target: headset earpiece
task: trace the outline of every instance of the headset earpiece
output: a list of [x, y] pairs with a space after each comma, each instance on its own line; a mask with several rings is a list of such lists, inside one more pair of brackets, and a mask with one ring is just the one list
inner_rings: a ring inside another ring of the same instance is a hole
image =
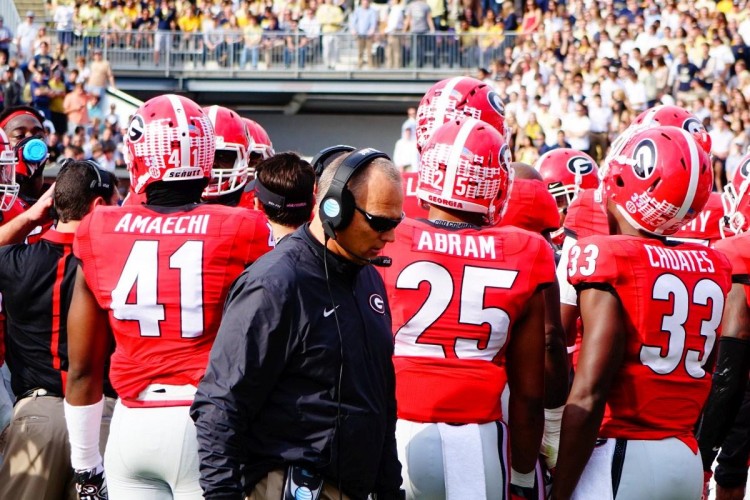
[[319, 207], [319, 214], [326, 236], [336, 240], [336, 231], [345, 229], [351, 221], [355, 208], [354, 196], [347, 188], [347, 184], [357, 170], [364, 167], [377, 158], [391, 159], [386, 154], [372, 148], [365, 148], [351, 152], [339, 166], [329, 187]]

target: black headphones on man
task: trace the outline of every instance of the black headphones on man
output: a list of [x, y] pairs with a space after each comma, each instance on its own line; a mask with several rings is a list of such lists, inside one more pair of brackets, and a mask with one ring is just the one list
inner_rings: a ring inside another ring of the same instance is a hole
[[364, 167], [377, 158], [382, 158], [390, 160], [389, 156], [382, 152], [372, 148], [364, 148], [353, 152], [341, 163], [336, 172], [329, 188], [320, 204], [319, 215], [326, 235], [332, 239], [336, 239], [336, 231], [345, 229], [351, 222], [355, 208], [355, 201], [351, 192], [347, 187], [347, 183], [358, 170]]
[[318, 180], [327, 166], [340, 155], [345, 153], [349, 153], [356, 150], [357, 148], [347, 145], [340, 145], [342, 144], [328, 147], [323, 149], [312, 159], [311, 164], [315, 172], [316, 178]]

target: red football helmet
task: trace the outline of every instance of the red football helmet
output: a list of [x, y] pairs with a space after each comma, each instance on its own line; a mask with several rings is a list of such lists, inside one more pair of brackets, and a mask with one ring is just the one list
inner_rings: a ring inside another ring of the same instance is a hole
[[423, 201], [434, 205], [465, 212], [480, 213], [484, 215], [486, 224], [494, 224], [499, 221], [505, 208], [512, 181], [511, 159], [509, 149], [502, 135], [489, 124], [472, 118], [461, 121], [453, 120], [437, 128], [423, 149], [420, 164], [417, 196]]
[[711, 152], [711, 140], [706, 129], [697, 117], [688, 111], [680, 107], [672, 105], [659, 105], [645, 110], [635, 118], [630, 126], [674, 126], [685, 130], [694, 135], [695, 139], [707, 154]]
[[19, 186], [16, 182], [16, 167], [17, 163], [16, 154], [5, 132], [0, 127], [0, 211], [7, 211], [15, 203], [19, 190]]
[[213, 105], [215, 106], [205, 107], [204, 111], [208, 116], [214, 128], [216, 140], [216, 147], [212, 171], [212, 177], [203, 194], [203, 198], [215, 198], [235, 191], [242, 188], [248, 181], [248, 157], [251, 140], [245, 123], [237, 113], [225, 107]]
[[742, 233], [748, 229], [748, 217], [750, 214], [750, 151], [741, 160], [732, 178], [726, 185], [722, 194], [722, 201], [724, 209], [725, 224], [721, 231], [729, 230], [725, 237]]
[[615, 204], [619, 212], [633, 227], [655, 235], [672, 235], [683, 225], [691, 221], [704, 207], [712, 190], [713, 172], [708, 154], [697, 144], [692, 135], [683, 129], [669, 126], [658, 126], [630, 134], [617, 155], [611, 158], [603, 169], [602, 186], [605, 192]]
[[429, 89], [421, 100], [417, 112], [416, 140], [418, 149], [421, 153], [434, 130], [448, 121], [459, 120], [469, 117], [484, 121], [500, 132], [507, 141], [507, 133], [504, 116], [504, 107], [500, 96], [487, 84], [472, 77], [457, 77], [439, 81]]
[[130, 120], [124, 142], [127, 152], [127, 165], [133, 190], [137, 194], [143, 193], [148, 185], [160, 181], [168, 182], [204, 178], [210, 179], [215, 149], [214, 131], [209, 119], [200, 106], [188, 98], [170, 94], [155, 97], [144, 103], [136, 112]]
[[549, 191], [554, 197], [565, 196], [569, 204], [582, 189], [594, 189], [599, 186], [598, 168], [595, 161], [588, 155], [580, 151], [568, 148], [557, 148], [546, 153], [539, 158], [533, 166], [541, 175]]
[[253, 120], [248, 118], [242, 118], [246, 125], [251, 138], [251, 142], [249, 152], [249, 161], [250, 173], [254, 172], [255, 165], [261, 161], [269, 158], [275, 154], [272, 143], [268, 134], [262, 126]]

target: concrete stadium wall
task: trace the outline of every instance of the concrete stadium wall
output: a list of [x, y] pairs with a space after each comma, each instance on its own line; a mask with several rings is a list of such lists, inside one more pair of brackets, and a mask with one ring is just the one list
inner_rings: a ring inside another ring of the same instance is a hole
[[305, 156], [312, 156], [325, 147], [337, 144], [347, 144], [357, 147], [374, 147], [392, 156], [395, 143], [400, 138], [400, 128], [407, 115], [357, 115], [301, 114], [288, 116], [275, 114], [256, 114], [248, 116], [262, 125], [269, 134], [276, 151], [295, 151]]

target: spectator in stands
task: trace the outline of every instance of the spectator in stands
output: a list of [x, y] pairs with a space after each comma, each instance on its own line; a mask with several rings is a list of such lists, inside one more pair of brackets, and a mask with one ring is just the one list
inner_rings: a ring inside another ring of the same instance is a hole
[[316, 18], [319, 22], [321, 27], [322, 39], [323, 57], [324, 63], [328, 69], [335, 69], [338, 59], [338, 38], [336, 35], [342, 28], [344, 20], [344, 14], [340, 7], [334, 4], [334, 0], [323, 0], [324, 3], [318, 6], [316, 13]]
[[35, 16], [34, 12], [30, 10], [26, 12], [26, 18], [16, 29], [16, 36], [15, 40], [16, 48], [16, 57], [23, 61], [28, 61], [33, 55], [33, 42], [36, 37], [39, 26], [34, 22]]
[[174, 0], [162, 0], [159, 7], [154, 14], [154, 18], [156, 21], [156, 31], [154, 39], [154, 64], [157, 65], [160, 63], [160, 55], [162, 51], [166, 50], [167, 45], [171, 43], [170, 34], [172, 23], [176, 22], [176, 10]]
[[257, 17], [251, 15], [247, 19], [247, 24], [243, 29], [243, 37], [244, 45], [240, 57], [240, 65], [241, 69], [245, 69], [249, 55], [252, 69], [256, 70], [258, 67], [259, 54], [263, 31], [259, 24]]
[[58, 44], [65, 49], [71, 45], [73, 41], [74, 20], [75, 8], [74, 2], [67, 0], [57, 0], [53, 15], [53, 20], [58, 38]]
[[373, 67], [373, 57], [372, 48], [373, 38], [378, 27], [379, 20], [377, 11], [370, 5], [370, 0], [360, 0], [360, 5], [354, 10], [349, 19], [351, 34], [357, 38], [358, 56], [357, 63], [360, 70], [364, 64], [371, 68]]
[[49, 44], [45, 41], [40, 43], [39, 52], [29, 61], [28, 69], [32, 74], [41, 73], [44, 78], [49, 78], [54, 61], [54, 59], [50, 53], [50, 49]]
[[67, 87], [61, 70], [53, 71], [48, 83], [51, 92], [50, 95], [51, 100], [49, 108], [50, 110], [50, 116], [48, 117], [54, 125], [56, 131], [61, 134], [66, 133], [67, 123], [67, 119], [64, 108], [64, 99], [67, 92]]
[[49, 86], [46, 78], [43, 73], [35, 73], [30, 84], [31, 98], [31, 102], [32, 106], [42, 113], [45, 118], [50, 118], [51, 114], [49, 108], [52, 96], [52, 91]]
[[387, 19], [385, 28], [386, 40], [386, 52], [385, 56], [386, 62], [386, 67], [390, 69], [397, 69], [403, 67], [403, 50], [402, 43], [405, 15], [404, 0], [389, 0]]
[[102, 49], [94, 49], [93, 60], [88, 67], [89, 73], [86, 90], [90, 94], [98, 96], [101, 100], [104, 97], [107, 86], [115, 87], [115, 79], [109, 62], [103, 56]]
[[15, 69], [9, 67], [4, 71], [3, 82], [1, 87], [4, 98], [3, 103], [3, 109], [20, 105], [22, 103], [21, 99], [22, 89], [21, 85], [14, 78]]
[[10, 29], [4, 25], [4, 20], [2, 16], [0, 16], [0, 53], [5, 54], [5, 61], [9, 60], [10, 54], [10, 45], [13, 40], [13, 35]]
[[600, 95], [596, 93], [593, 97], [589, 106], [589, 112], [588, 114], [591, 126], [590, 135], [590, 154], [597, 164], [601, 164], [601, 162], [604, 158], [609, 147], [609, 124], [611, 123], [613, 115], [611, 108], [604, 105]]
[[64, 111], [67, 116], [67, 130], [69, 133], [74, 132], [78, 126], [87, 127], [90, 123], [87, 106], [89, 97], [84, 88], [83, 83], [76, 83], [73, 91], [67, 94], [64, 99]]
[[709, 133], [711, 140], [711, 151], [714, 170], [714, 186], [717, 191], [722, 192], [727, 180], [725, 170], [725, 164], [734, 135], [730, 129], [724, 115], [724, 111], [721, 105], [716, 105], [714, 110], [711, 122], [712, 127]]
[[591, 122], [588, 116], [586, 106], [582, 103], [576, 103], [574, 106], [574, 111], [565, 116], [563, 120], [563, 129], [573, 149], [588, 153], [590, 149], [590, 139], [589, 135], [591, 131]]
[[415, 59], [415, 64], [418, 69], [424, 67], [426, 52], [433, 51], [433, 66], [437, 68], [437, 53], [435, 49], [435, 41], [434, 36], [435, 28], [430, 7], [424, 0], [413, 0], [406, 6], [404, 31], [413, 35], [413, 39], [416, 46], [411, 48], [411, 57]]

